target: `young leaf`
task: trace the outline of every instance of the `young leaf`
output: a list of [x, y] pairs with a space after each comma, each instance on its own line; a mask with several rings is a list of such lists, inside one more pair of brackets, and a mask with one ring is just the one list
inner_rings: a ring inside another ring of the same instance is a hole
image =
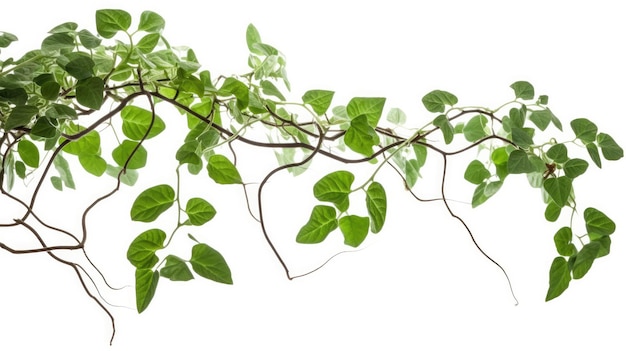
[[346, 131], [344, 137], [344, 141], [347, 146], [354, 151], [368, 157], [373, 154], [373, 146], [378, 145], [380, 141], [379, 137], [375, 130], [368, 123], [365, 115], [361, 115], [351, 120], [350, 126]]
[[622, 158], [624, 154], [623, 150], [614, 140], [610, 135], [603, 133], [599, 133], [597, 136], [598, 145], [601, 149], [603, 155], [605, 159], [610, 160], [618, 160]]
[[127, 12], [122, 10], [108, 9], [96, 10], [96, 26], [98, 34], [105, 38], [110, 39], [119, 31], [126, 31], [130, 27], [132, 19], [130, 14]]
[[217, 251], [205, 244], [200, 243], [193, 246], [190, 262], [193, 269], [197, 274], [203, 277], [220, 283], [229, 284], [233, 283], [230, 269], [222, 255]]
[[303, 103], [310, 105], [315, 113], [318, 115], [322, 115], [326, 113], [332, 101], [334, 95], [334, 91], [322, 90], [310, 90], [305, 92], [302, 98]]
[[328, 174], [315, 183], [313, 190], [315, 198], [320, 201], [333, 202], [339, 211], [343, 212], [347, 210], [349, 206], [349, 199], [350, 189], [354, 179], [354, 175], [347, 171], [338, 171]]
[[131, 219], [135, 221], [147, 222], [151, 222], [157, 219], [159, 215], [164, 212], [172, 206], [175, 200], [175, 191], [170, 185], [162, 184], [147, 189], [138, 195], [133, 204], [131, 210]]
[[133, 266], [139, 269], [145, 268], [146, 269], [150, 269], [158, 262], [158, 258], [155, 253], [157, 251], [164, 248], [164, 242], [166, 238], [166, 233], [159, 229], [150, 229], [138, 235], [131, 243], [127, 251], [127, 258]]
[[161, 133], [165, 128], [165, 123], [159, 116], [155, 115], [153, 116], [152, 112], [136, 106], [128, 105], [122, 109], [120, 115], [122, 119], [122, 132], [129, 139], [138, 141], [145, 139], [149, 139]]
[[307, 223], [301, 228], [296, 237], [296, 242], [305, 244], [320, 243], [328, 236], [328, 234], [338, 227], [338, 222], [336, 218], [336, 211], [332, 206], [318, 205], [313, 208], [310, 218]]
[[386, 99], [384, 98], [370, 98], [356, 97], [352, 98], [346, 107], [346, 111], [349, 117], [353, 119], [362, 115], [365, 115], [367, 119], [367, 123], [373, 128], [377, 126], [383, 110]]
[[569, 197], [571, 193], [572, 189], [572, 179], [564, 176], [554, 178], [549, 178], [545, 180], [543, 186], [545, 190], [550, 196], [556, 205], [562, 207], [567, 205]]
[[206, 223], [212, 219], [216, 214], [216, 210], [210, 203], [205, 200], [201, 198], [190, 198], [187, 203], [185, 211], [189, 218], [190, 223], [196, 226], [200, 226]]
[[509, 86], [514, 90], [515, 96], [515, 97], [524, 100], [532, 100], [534, 97], [534, 88], [529, 82], [523, 81], [518, 81]]
[[591, 241], [583, 246], [577, 255], [572, 270], [572, 275], [574, 279], [579, 279], [583, 277], [588, 272], [592, 265], [600, 250], [601, 246], [599, 242], [595, 241]]
[[473, 184], [477, 185], [482, 183], [483, 181], [491, 176], [491, 173], [487, 170], [482, 162], [478, 160], [472, 160], [468, 165], [464, 174], [464, 179]]
[[114, 160], [119, 166], [124, 167], [128, 169], [137, 169], [141, 168], [145, 166], [147, 161], [147, 151], [139, 142], [135, 141], [128, 140], [124, 140], [121, 144], [116, 147], [112, 152], [112, 156]]
[[194, 279], [193, 275], [186, 262], [176, 256], [172, 255], [168, 255], [165, 259], [165, 263], [164, 267], [160, 269], [160, 276], [170, 279], [172, 281], [186, 281]]
[[561, 295], [568, 287], [571, 280], [570, 272], [568, 267], [568, 263], [565, 258], [559, 256], [554, 259], [551, 265], [549, 275], [549, 286], [545, 301], [549, 301]]
[[153, 298], [158, 284], [159, 276], [158, 272], [154, 271], [150, 269], [137, 269], [135, 272], [136, 305], [138, 313], [142, 313], [148, 306]]
[[614, 222], [607, 216], [602, 212], [594, 208], [590, 207], [585, 209], [584, 214], [584, 218], [586, 226], [587, 232], [590, 234], [594, 234], [603, 236], [605, 235], [609, 235], [615, 232], [616, 226]]
[[372, 182], [366, 192], [366, 205], [371, 222], [371, 229], [372, 233], [377, 233], [381, 231], [386, 219], [387, 202], [386, 193], [382, 185], [377, 182]]
[[425, 95], [422, 99], [422, 103], [429, 112], [437, 112], [441, 113], [445, 112], [445, 106], [454, 106], [458, 102], [458, 98], [454, 95], [448, 92], [440, 90], [434, 90]]
[[162, 31], [165, 25], [165, 20], [158, 14], [154, 12], [150, 11], [143, 11], [140, 17], [140, 22], [138, 26], [138, 30], [149, 32], [154, 32], [154, 33]]
[[354, 247], [358, 247], [365, 239], [368, 233], [370, 221], [368, 217], [362, 217], [354, 215], [349, 215], [341, 218], [338, 220], [339, 227], [344, 237], [344, 244]]
[[241, 184], [243, 183], [240, 175], [237, 169], [229, 159], [222, 155], [218, 154], [214, 154], [208, 159], [208, 163], [207, 168], [209, 177], [219, 184]]

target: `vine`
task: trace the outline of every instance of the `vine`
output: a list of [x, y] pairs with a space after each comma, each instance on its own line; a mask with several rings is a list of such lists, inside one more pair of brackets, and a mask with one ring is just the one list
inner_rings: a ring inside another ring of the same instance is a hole
[[[574, 182], [589, 169], [589, 161], [571, 155], [578, 149], [599, 169], [603, 160], [614, 161], [623, 158], [623, 148], [587, 118], [577, 118], [568, 123], [573, 136], [554, 136], [565, 128], [548, 107], [548, 96], [535, 94], [534, 86], [524, 80], [512, 83], [513, 99], [495, 108], [458, 106], [458, 97], [444, 90], [432, 90], [420, 101], [432, 116], [421, 126], [411, 126], [401, 108], [390, 108], [384, 120], [385, 97], [354, 97], [344, 105], [333, 105], [333, 90], [308, 90], [299, 102], [288, 101], [283, 92], [290, 90], [284, 54], [265, 42], [252, 24], [246, 30], [249, 72], [231, 76], [215, 76], [202, 69], [193, 49], [172, 47], [162, 34], [166, 21], [151, 10], [142, 13], [137, 28], [131, 32], [132, 16], [121, 9], [96, 11], [96, 35], [70, 21], [52, 29], [39, 48], [18, 59], [0, 59], [0, 191], [23, 215], [0, 222], [0, 228], [22, 228], [39, 243], [27, 248], [0, 242], [0, 247], [12, 254], [45, 254], [74, 270], [86, 294], [106, 312], [112, 323], [111, 343], [115, 332], [114, 318], [85, 267], [62, 256], [65, 251], [80, 251], [91, 265], [85, 246], [88, 236], [88, 213], [126, 186], [134, 185], [149, 156], [146, 141], [158, 137], [167, 125], [156, 112], [162, 104], [175, 107], [185, 118], [187, 133], [176, 149], [176, 184], [156, 184], [140, 192], [129, 209], [132, 221], [151, 223], [174, 207], [175, 224], [171, 230], [151, 227], [136, 236], [127, 249], [127, 259], [135, 268], [136, 311], [143, 312], [152, 301], [161, 278], [184, 282], [199, 276], [222, 284], [234, 283], [226, 260], [216, 249], [188, 234], [193, 244], [190, 254], [182, 259], [167, 250], [180, 228], [197, 228], [210, 222], [218, 212], [206, 198], [181, 196], [181, 173], [209, 178], [217, 184], [242, 186], [250, 215], [259, 223], [261, 232], [289, 280], [311, 273], [293, 275], [273, 242], [264, 215], [264, 187], [277, 172], [288, 172], [295, 177], [304, 172], [314, 159], [327, 158], [340, 165], [313, 184], [313, 195], [318, 202], [294, 238], [300, 244], [320, 243], [338, 229], [348, 247], [358, 248], [370, 233], [381, 233], [386, 221], [388, 197], [379, 172], [389, 166], [417, 201], [441, 202], [451, 216], [463, 225], [479, 252], [501, 269], [511, 287], [506, 270], [479, 246], [469, 225], [451, 209], [445, 183], [449, 178], [447, 162], [451, 156], [477, 150], [477, 157], [467, 165], [463, 178], [475, 186], [470, 205], [477, 207], [496, 194], [510, 175], [525, 174], [529, 184], [544, 196], [546, 221], [555, 222], [565, 216], [568, 222], [553, 234], [557, 255], [550, 267], [546, 301], [559, 297], [569, 286], [571, 280], [584, 277], [596, 259], [608, 254], [616, 223], [601, 211], [590, 206], [581, 211], [584, 228], [573, 223], [580, 209], [575, 197]], [[81, 217], [81, 233], [74, 233], [41, 218], [36, 199], [41, 191], [75, 189], [71, 165], [77, 162], [84, 171], [96, 177], [112, 176], [117, 183], [85, 207]], [[238, 171], [236, 143], [275, 151], [277, 166], [252, 181], [260, 181], [256, 192], [257, 208], [252, 207], [248, 186]], [[423, 199], [413, 191], [430, 156], [438, 155], [443, 162], [438, 199]], [[371, 171], [359, 184], [353, 172], [342, 169], [341, 164], [369, 164]], [[13, 189], [18, 178], [34, 190], [28, 195], [19, 194]], [[9, 46], [18, 37], [0, 31], [0, 49]], [[64, 245], [50, 245], [48, 237], [60, 234], [69, 241]], [[355, 195], [365, 195], [365, 202], [352, 207]]]

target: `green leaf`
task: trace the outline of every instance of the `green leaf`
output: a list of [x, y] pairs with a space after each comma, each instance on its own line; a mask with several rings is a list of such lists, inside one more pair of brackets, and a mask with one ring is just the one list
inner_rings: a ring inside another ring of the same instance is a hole
[[156, 47], [162, 36], [158, 33], [151, 33], [142, 37], [137, 43], [135, 47], [138, 50], [142, 53], [145, 54], [151, 53]]
[[253, 24], [249, 24], [246, 30], [246, 40], [247, 46], [250, 52], [259, 55], [265, 55], [265, 51], [261, 50], [259, 47], [260, 44], [262, 44], [261, 37], [257, 29]]
[[549, 275], [549, 286], [547, 294], [545, 300], [549, 301], [559, 296], [568, 288], [571, 277], [567, 262], [565, 258], [559, 256], [554, 259], [551, 265]]
[[[75, 155], [100, 155], [100, 146], [101, 140], [100, 135], [95, 129], [77, 139], [73, 140], [64, 146], [63, 151]], [[66, 124], [65, 133], [69, 135], [74, 135], [85, 130], [82, 126], [71, 123]], [[60, 143], [65, 141], [65, 137], [59, 140]]]
[[161, 133], [165, 128], [165, 123], [159, 116], [151, 114], [153, 112], [132, 105], [128, 105], [122, 109], [120, 115], [122, 119], [122, 131], [125, 136], [132, 140], [137, 140], [149, 139]]
[[141, 168], [145, 166], [147, 161], [147, 150], [138, 142], [129, 140], [125, 140], [112, 151], [112, 156], [115, 162], [120, 166], [124, 167], [128, 169], [137, 169]]
[[448, 116], [442, 115], [440, 115], [434, 119], [432, 123], [433, 123], [433, 125], [439, 128], [443, 134], [445, 143], [448, 144], [452, 142], [454, 135], [454, 128], [447, 117]]
[[488, 122], [487, 118], [483, 115], [477, 115], [470, 119], [467, 123], [463, 128], [463, 133], [466, 139], [470, 142], [474, 142], [479, 140], [487, 136], [487, 132], [485, 130]]
[[94, 35], [89, 31], [85, 29], [84, 29], [80, 31], [79, 30], [78, 35], [79, 39], [82, 45], [87, 49], [94, 49], [101, 45], [102, 40]]
[[618, 160], [622, 158], [624, 154], [623, 150], [614, 140], [610, 135], [603, 133], [599, 133], [597, 136], [597, 141], [598, 145], [601, 149], [603, 155], [606, 160]]
[[94, 61], [90, 57], [83, 55], [78, 55], [73, 58], [66, 64], [65, 64], [64, 68], [70, 75], [79, 80], [83, 80], [93, 76], [93, 70], [95, 66]]
[[4, 32], [0, 32], [0, 48], [4, 48], [8, 47], [11, 43], [18, 40], [17, 36], [14, 35], [10, 33]]
[[591, 241], [583, 246], [576, 256], [576, 259], [573, 266], [572, 271], [572, 275], [574, 279], [579, 279], [583, 277], [588, 272], [592, 265], [600, 250], [602, 245], [596, 241]]
[[571, 121], [570, 123], [571, 127], [575, 134], [577, 138], [584, 142], [585, 144], [592, 143], [596, 140], [596, 137], [598, 130], [597, 126], [589, 120], [585, 118], [579, 118]]
[[343, 212], [347, 210], [349, 206], [349, 199], [350, 189], [354, 179], [354, 175], [347, 171], [339, 171], [329, 173], [314, 184], [313, 190], [315, 198], [319, 200], [333, 203], [339, 211]]
[[75, 185], [70, 169], [69, 164], [65, 158], [59, 152], [54, 159], [53, 163], [59, 175], [61, 182], [67, 187], [71, 189], [75, 189]]
[[98, 34], [103, 37], [108, 39], [113, 37], [119, 31], [125, 31], [129, 29], [132, 19], [130, 14], [126, 11], [113, 9], [102, 9], [96, 11], [96, 26]]
[[564, 176], [554, 178], [549, 178], [544, 181], [543, 187], [550, 196], [556, 205], [560, 207], [567, 205], [572, 189], [572, 179]]
[[615, 232], [616, 226], [614, 222], [607, 216], [602, 212], [594, 208], [590, 207], [585, 209], [584, 213], [584, 217], [587, 231], [590, 234], [594, 234], [603, 236], [605, 235], [609, 235]]
[[602, 257], [607, 255], [610, 253], [611, 239], [609, 236], [602, 236], [599, 238], [594, 240], [594, 241], [599, 243], [600, 244], [598, 253], [597, 254], [596, 258]]
[[503, 185], [503, 181], [485, 181], [477, 186], [474, 192], [472, 199], [472, 207], [474, 208], [478, 206], [486, 201], [491, 197], [496, 194]]
[[535, 171], [535, 168], [528, 156], [527, 152], [520, 150], [514, 150], [510, 153], [507, 165], [507, 169], [509, 174], [513, 174], [530, 173]]
[[138, 195], [133, 204], [131, 210], [131, 219], [135, 221], [147, 222], [151, 222], [157, 219], [159, 215], [164, 212], [172, 206], [175, 200], [175, 191], [170, 185], [162, 184], [147, 189]]
[[344, 141], [347, 146], [354, 151], [368, 157], [373, 154], [373, 146], [378, 145], [380, 141], [379, 137], [375, 130], [369, 125], [365, 115], [361, 115], [351, 120], [350, 126], [346, 131], [344, 137]]
[[76, 110], [70, 107], [65, 105], [52, 103], [49, 107], [44, 114], [45, 116], [51, 119], [77, 119], [77, 114]]
[[547, 156], [555, 162], [558, 163], [563, 163], [567, 161], [568, 159], [568, 154], [567, 147], [563, 144], [556, 144], [552, 146], [551, 146], [549, 150], [547, 151], [546, 156]]
[[160, 276], [170, 279], [172, 281], [188, 281], [194, 278], [192, 273], [185, 261], [173, 255], [168, 255], [165, 259], [165, 263], [164, 267], [160, 269]]
[[575, 246], [571, 243], [572, 237], [572, 231], [570, 227], [561, 227], [554, 236], [554, 242], [558, 253], [563, 256], [571, 256], [576, 254], [576, 250]]
[[247, 86], [240, 81], [231, 77], [227, 77], [224, 82], [218, 91], [218, 95], [223, 96], [227, 96], [234, 95], [237, 100], [237, 106], [239, 109], [243, 109], [248, 106], [249, 100], [249, 90]]
[[388, 121], [396, 125], [403, 125], [406, 121], [407, 117], [406, 115], [401, 109], [397, 108], [393, 108], [389, 110], [389, 111], [386, 118], [387, 120]]
[[39, 165], [40, 156], [39, 154], [39, 150], [35, 144], [28, 140], [23, 139], [19, 141], [17, 149], [19, 155], [23, 162], [28, 166], [32, 168], [37, 168]]
[[532, 134], [533, 129], [526, 128], [522, 128], [513, 127], [511, 130], [511, 134], [512, 140], [518, 147], [526, 149], [533, 145]]
[[344, 244], [354, 247], [358, 247], [365, 239], [368, 233], [370, 223], [370, 219], [367, 217], [362, 217], [354, 215], [350, 215], [340, 218], [338, 222], [339, 227], [344, 237]]
[[440, 90], [433, 90], [427, 94], [422, 98], [422, 102], [426, 109], [431, 112], [438, 112], [442, 113], [445, 112], [445, 106], [454, 106], [458, 102], [458, 98], [454, 95], [448, 92]]
[[371, 222], [371, 229], [372, 233], [377, 233], [381, 231], [386, 219], [387, 202], [386, 193], [382, 185], [377, 182], [372, 182], [366, 191], [366, 206]]
[[313, 209], [310, 217], [307, 223], [301, 228], [296, 237], [296, 242], [308, 244], [322, 242], [328, 235], [331, 232], [338, 227], [338, 222], [336, 218], [336, 211], [333, 207], [321, 205], [317, 205]]
[[330, 106], [335, 92], [326, 90], [310, 90], [305, 92], [302, 98], [303, 103], [310, 105], [313, 110], [317, 115], [324, 115]]
[[464, 174], [464, 179], [473, 184], [477, 185], [482, 183], [483, 181], [491, 176], [491, 173], [487, 170], [482, 162], [478, 160], [472, 160], [468, 165]]
[[529, 121], [530, 120], [542, 131], [543, 131], [548, 127], [549, 123], [553, 120], [554, 116], [550, 110], [546, 108], [545, 110], [532, 111], [529, 117]]
[[216, 210], [210, 203], [205, 200], [201, 198], [190, 198], [187, 203], [185, 211], [189, 218], [190, 223], [196, 226], [200, 226], [206, 223], [212, 219], [216, 214]]
[[88, 172], [96, 176], [100, 176], [105, 173], [107, 167], [107, 163], [103, 158], [97, 155], [86, 154], [82, 154], [78, 156], [81, 166]]
[[557, 205], [552, 201], [549, 201], [545, 211], [544, 216], [547, 221], [554, 222], [558, 219], [561, 213], [561, 207]]
[[46, 52], [46, 53], [63, 50], [72, 50], [75, 45], [74, 38], [66, 33], [55, 33], [45, 38], [42, 42], [41, 47], [42, 51]]
[[61, 88], [59, 84], [55, 81], [51, 81], [43, 83], [40, 89], [41, 93], [41, 95], [44, 99], [51, 100], [56, 100], [59, 96], [60, 88]]
[[573, 179], [583, 174], [587, 169], [589, 165], [587, 161], [578, 158], [574, 158], [569, 160], [564, 164], [563, 169], [566, 176]]
[[138, 313], [142, 313], [148, 306], [153, 298], [155, 294], [158, 283], [159, 277], [159, 273], [150, 269], [137, 269], [135, 272], [135, 281], [136, 301], [136, 305]]
[[138, 179], [138, 171], [131, 169], [122, 169], [122, 167], [109, 165], [107, 163], [106, 169], [106, 173], [111, 176], [115, 178], [119, 178], [122, 183], [132, 187], [137, 181]]
[[37, 107], [28, 105], [24, 105], [22, 106], [15, 106], [11, 111], [3, 126], [4, 130], [7, 131], [11, 130], [15, 128], [24, 126], [30, 123], [33, 118], [39, 113], [39, 109]]
[[274, 96], [281, 100], [281, 101], [285, 101], [286, 99], [282, 93], [280, 91], [272, 82], [267, 80], [263, 80], [260, 84], [263, 94], [270, 96]]
[[190, 262], [193, 269], [197, 274], [203, 277], [220, 283], [229, 284], [233, 283], [230, 269], [222, 255], [216, 250], [205, 244], [200, 243], [193, 246]]
[[76, 100], [82, 105], [89, 108], [96, 110], [100, 109], [103, 103], [104, 99], [104, 82], [101, 78], [97, 77], [91, 77], [86, 79], [78, 81], [76, 88]]
[[365, 115], [367, 119], [367, 123], [373, 128], [377, 126], [381, 116], [386, 100], [385, 98], [372, 98], [356, 97], [352, 98], [346, 107], [346, 111], [349, 117], [353, 119], [362, 115]]
[[140, 17], [140, 21], [138, 26], [138, 30], [149, 32], [158, 32], [162, 31], [165, 25], [165, 20], [158, 14], [154, 12], [150, 11], [143, 11]]
[[164, 244], [166, 237], [166, 233], [159, 229], [150, 229], [138, 235], [131, 243], [127, 251], [127, 258], [133, 266], [139, 269], [145, 268], [146, 269], [151, 269], [158, 262], [158, 258], [155, 252], [164, 248]]
[[208, 163], [207, 168], [209, 177], [219, 184], [241, 184], [243, 183], [240, 175], [237, 169], [229, 159], [222, 155], [218, 154], [215, 154], [208, 158]]
[[534, 97], [534, 88], [529, 82], [523, 81], [518, 81], [509, 86], [514, 90], [515, 96], [515, 97], [524, 100], [532, 100]]

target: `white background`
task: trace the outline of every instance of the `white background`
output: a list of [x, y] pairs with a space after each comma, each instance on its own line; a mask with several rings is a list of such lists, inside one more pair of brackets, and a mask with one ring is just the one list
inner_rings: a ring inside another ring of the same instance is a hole
[[[139, 316], [134, 310], [133, 287], [112, 291], [103, 288], [103, 294], [113, 303], [128, 307], [114, 308], [118, 336], [109, 348], [110, 324], [103, 312], [84, 294], [73, 272], [42, 255], [13, 255], [0, 251], [0, 348], [6, 350], [61, 349], [65, 350], [198, 349], [235, 350], [336, 350], [340, 349], [431, 350], [472, 349], [497, 350], [560, 349], [621, 350], [626, 344], [623, 329], [626, 291], [623, 272], [626, 258], [622, 204], [624, 163], [604, 163], [603, 172], [591, 171], [575, 182], [580, 209], [596, 206], [618, 222], [611, 255], [597, 261], [584, 280], [574, 281], [560, 298], [545, 304], [549, 265], [556, 253], [551, 236], [563, 223], [545, 223], [539, 190], [529, 188], [523, 178], [507, 180], [503, 191], [485, 205], [473, 211], [461, 202], [453, 206], [465, 216], [483, 249], [507, 269], [520, 304], [515, 306], [502, 273], [476, 250], [461, 225], [449, 217], [440, 203], [421, 204], [411, 199], [391, 173], [385, 173], [390, 211], [384, 231], [364, 242], [364, 250], [339, 256], [323, 269], [305, 278], [288, 281], [266, 244], [256, 223], [242, 209], [242, 192], [237, 186], [217, 187], [205, 176], [184, 183], [186, 196], [202, 193], [217, 207], [218, 217], [192, 234], [219, 250], [232, 266], [234, 286], [225, 286], [202, 280], [176, 284], [163, 279], [149, 308]], [[1, 55], [37, 48], [49, 29], [68, 20], [96, 33], [94, 15], [98, 8], [122, 8], [133, 14], [135, 26], [143, 9], [161, 13], [167, 23], [164, 35], [174, 45], [191, 45], [202, 63], [214, 76], [246, 72], [245, 28], [253, 22], [265, 40], [287, 55], [293, 101], [308, 89], [336, 90], [335, 104], [345, 104], [353, 96], [387, 96], [387, 107], [402, 107], [420, 126], [433, 117], [421, 107], [420, 97], [436, 88], [456, 93], [462, 105], [496, 106], [514, 96], [508, 86], [518, 79], [532, 82], [538, 94], [549, 94], [552, 111], [568, 126], [571, 118], [588, 117], [625, 146], [622, 102], [626, 75], [623, 41], [626, 30], [620, 3], [611, 1], [512, 1], [362, 2], [318, 1], [174, 1], [19, 1], [3, 5], [0, 29], [18, 35], [20, 43]], [[173, 155], [150, 155], [153, 166], [134, 188], [128, 188], [92, 213], [87, 251], [115, 287], [133, 284], [133, 269], [124, 257], [128, 243], [149, 226], [130, 223], [128, 212], [133, 197], [145, 187], [172, 180]], [[311, 205], [311, 184], [333, 164], [320, 163], [302, 180], [279, 174], [267, 187], [269, 229], [295, 273], [304, 273], [343, 248], [337, 232], [320, 248], [292, 244], [299, 227], [307, 220]], [[39, 211], [49, 207], [49, 217], [77, 231], [80, 205], [89, 203], [89, 198], [110, 189], [110, 180], [79, 176], [76, 167], [77, 191], [54, 192], [40, 202]], [[462, 176], [462, 162], [449, 173], [451, 198], [468, 202], [470, 193]], [[171, 111], [160, 113], [170, 129], [183, 117]], [[242, 168], [246, 182], [261, 181], [253, 168]], [[433, 195], [437, 191], [417, 184], [418, 193]], [[0, 202], [3, 221], [7, 221], [7, 202]], [[8, 231], [0, 233], [0, 240], [15, 240]], [[151, 146], [169, 142], [166, 135]], [[185, 243], [185, 231], [177, 238]]]

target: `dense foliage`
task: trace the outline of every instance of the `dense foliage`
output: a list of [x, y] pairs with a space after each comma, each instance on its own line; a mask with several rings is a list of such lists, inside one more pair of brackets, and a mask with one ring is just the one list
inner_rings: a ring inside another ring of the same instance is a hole
[[[445, 188], [448, 156], [478, 149], [477, 158], [467, 165], [463, 178], [476, 187], [470, 205], [477, 207], [496, 194], [510, 175], [524, 174], [530, 187], [544, 195], [546, 221], [553, 222], [565, 218], [565, 224], [553, 234], [557, 254], [549, 270], [548, 301], [566, 291], [572, 278], [583, 278], [596, 259], [608, 254], [616, 224], [598, 208], [579, 208], [573, 186], [591, 165], [601, 168], [603, 161], [623, 158], [623, 148], [587, 118], [574, 119], [566, 126], [548, 109], [548, 96], [536, 94], [532, 85], [522, 80], [512, 84], [512, 99], [495, 108], [458, 106], [458, 97], [444, 90], [433, 90], [420, 101], [431, 115], [418, 125], [399, 108], [385, 109], [385, 97], [355, 97], [343, 105], [333, 105], [334, 91], [309, 89], [298, 101], [287, 101], [284, 93], [291, 88], [285, 72], [285, 55], [264, 41], [252, 24], [246, 30], [249, 71], [239, 75], [217, 76], [202, 68], [192, 49], [171, 46], [162, 34], [166, 21], [151, 10], [142, 13], [135, 28], [129, 13], [121, 10], [99, 10], [96, 14], [96, 34], [71, 22], [52, 28], [39, 47], [18, 59], [0, 57], [1, 195], [23, 210], [21, 218], [2, 219], [1, 228], [22, 227], [40, 243], [35, 247], [16, 247], [0, 242], [2, 249], [15, 254], [44, 253], [75, 270], [87, 293], [110, 315], [106, 307], [87, 282], [88, 274], [80, 265], [59, 255], [68, 250], [84, 251], [87, 236], [86, 218], [89, 211], [114, 194], [124, 185], [131, 187], [148, 164], [147, 140], [159, 137], [167, 123], [156, 113], [161, 104], [173, 106], [180, 112], [187, 129], [177, 145], [168, 140], [167, 147], [176, 148], [176, 179], [184, 172], [218, 184], [247, 186], [248, 182], [260, 182], [257, 190], [258, 208], [250, 214], [258, 220], [262, 232], [289, 279], [293, 278], [266, 230], [262, 197], [263, 187], [276, 172], [285, 171], [295, 176], [305, 172], [314, 158], [327, 158], [337, 161], [337, 168], [314, 183], [311, 191], [319, 203], [312, 208], [309, 219], [293, 237], [298, 243], [320, 243], [338, 229], [348, 247], [359, 247], [369, 234], [383, 231], [389, 198], [378, 172], [390, 166], [415, 198], [421, 199], [412, 191], [432, 154], [443, 160], [439, 202], [473, 235], [469, 227], [450, 208]], [[126, 258], [135, 268], [136, 309], [141, 313], [148, 307], [162, 278], [183, 282], [198, 276], [221, 283], [232, 284], [231, 271], [224, 257], [215, 248], [199, 241], [191, 234], [176, 239], [194, 241], [190, 255], [180, 258], [166, 250], [179, 230], [202, 226], [213, 219], [217, 211], [208, 200], [200, 197], [182, 198], [180, 181], [173, 184], [156, 184], [142, 191], [130, 205], [130, 216], [134, 221], [151, 223], [165, 213], [176, 219], [175, 228], [158, 228], [149, 226], [130, 243]], [[78, 165], [93, 177], [113, 176], [118, 184], [84, 209], [82, 233], [74, 233], [46, 222], [38, 214], [47, 210], [35, 206], [39, 192], [75, 189], [73, 175]], [[277, 167], [253, 180], [241, 178], [233, 145], [239, 143], [275, 151]], [[364, 181], [341, 167], [346, 163], [368, 165], [371, 171]], [[47, 237], [53, 233], [67, 236], [67, 244], [50, 246]], [[13, 192], [15, 182], [22, 180], [33, 190], [27, 195]], [[0, 48], [5, 48], [18, 37], [0, 31]], [[352, 207], [356, 195], [364, 195], [365, 203]], [[572, 156], [574, 148], [585, 151], [586, 159]], [[573, 218], [581, 213], [585, 227], [576, 226]], [[481, 253], [505, 271], [476, 244]]]

